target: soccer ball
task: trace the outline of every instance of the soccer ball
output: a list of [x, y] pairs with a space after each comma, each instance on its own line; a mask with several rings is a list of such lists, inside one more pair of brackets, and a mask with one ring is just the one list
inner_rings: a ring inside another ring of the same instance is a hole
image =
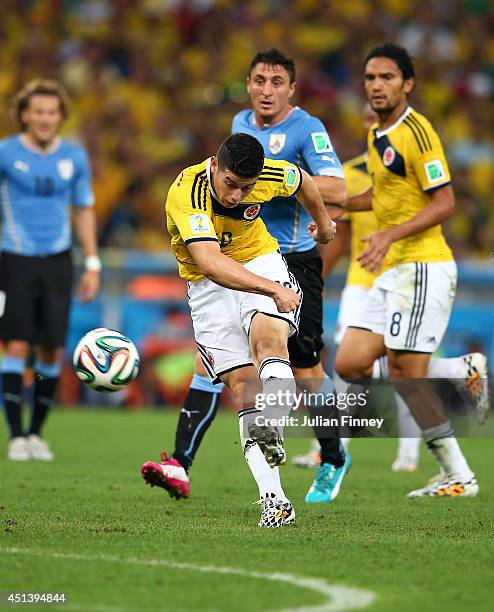
[[102, 392], [112, 392], [120, 390], [136, 377], [139, 369], [140, 361], [138, 352], [132, 341], [121, 333], [117, 331], [104, 328], [97, 328], [87, 333], [79, 342], [73, 354], [73, 363], [76, 374], [81, 381], [92, 389]]

